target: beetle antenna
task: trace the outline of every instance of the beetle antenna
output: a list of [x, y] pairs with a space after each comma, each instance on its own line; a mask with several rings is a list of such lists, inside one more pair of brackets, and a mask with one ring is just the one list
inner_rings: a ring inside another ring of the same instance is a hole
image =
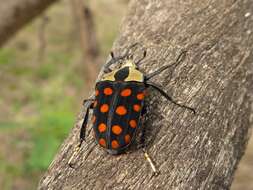
[[113, 51], [111, 51], [110, 54], [112, 59], [116, 59], [115, 58]]
[[145, 58], [147, 54], [147, 50], [145, 48], [143, 52], [143, 57], [137, 61], [136, 65], [139, 65], [142, 60], [145, 59]]
[[141, 45], [138, 43], [139, 42], [135, 43], [132, 45], [128, 47], [126, 53], [120, 58], [124, 59], [124, 58], [129, 56], [131, 50], [138, 45]]
[[127, 58], [132, 60], [133, 58], [133, 54], [129, 54]]

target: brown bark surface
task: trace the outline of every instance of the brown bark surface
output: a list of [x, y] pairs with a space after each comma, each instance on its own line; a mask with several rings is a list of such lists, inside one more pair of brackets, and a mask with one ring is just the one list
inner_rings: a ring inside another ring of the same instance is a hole
[[9, 1], [4, 0], [0, 0], [0, 14], [1, 12], [0, 21], [0, 47], [11, 37], [22, 27], [34, 18], [45, 10], [48, 6], [57, 1], [58, 0], [7, 0]]
[[128, 13], [123, 22], [120, 34], [114, 45], [116, 55], [123, 54], [124, 47], [139, 41], [148, 50], [147, 57], [141, 66], [143, 72], [148, 73], [166, 64], [173, 62], [182, 50], [188, 50], [186, 58], [182, 63], [156, 77], [153, 81], [160, 84], [174, 99], [196, 109], [196, 116], [186, 110], [169, 103], [157, 93], [152, 90], [149, 91], [148, 108], [144, 124], [148, 130], [147, 139], [154, 137], [149, 146], [149, 152], [159, 169], [160, 173], [159, 177], [152, 177], [151, 169], [140, 150], [118, 156], [109, 155], [96, 145], [90, 132], [81, 149], [81, 153], [74, 159], [76, 169], [69, 168], [67, 162], [73, 153], [73, 148], [78, 142], [81, 118], [63, 144], [47, 172], [41, 180], [38, 189], [157, 189], [180, 190], [199, 189], [204, 190], [213, 189], [217, 190], [229, 189], [237, 165], [244, 152], [252, 124], [253, 76], [253, 37], [252, 33], [253, 25], [253, 5], [251, 0], [190, 0], [186, 1], [170, 0], [140, 0], [131, 0]]

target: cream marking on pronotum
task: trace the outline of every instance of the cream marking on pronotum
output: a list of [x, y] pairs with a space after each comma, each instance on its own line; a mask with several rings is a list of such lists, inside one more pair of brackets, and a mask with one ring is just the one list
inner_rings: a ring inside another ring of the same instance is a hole
[[124, 79], [125, 82], [130, 81], [142, 82], [144, 81], [144, 77], [143, 73], [142, 73], [138, 70], [137, 70], [136, 66], [133, 61], [134, 60], [126, 60], [124, 64], [123, 64], [121, 68], [115, 70], [107, 74], [104, 74], [101, 80], [102, 81], [116, 81], [115, 77], [116, 73], [120, 72], [121, 71], [126, 68], [128, 68], [129, 74], [128, 72], [128, 76]]

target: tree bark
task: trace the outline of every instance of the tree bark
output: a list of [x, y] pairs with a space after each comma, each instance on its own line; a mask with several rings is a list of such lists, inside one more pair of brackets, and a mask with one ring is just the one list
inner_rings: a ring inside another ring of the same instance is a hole
[[[253, 5], [251, 0], [190, 0], [186, 1], [170, 0], [131, 0], [129, 7], [129, 11], [123, 22], [120, 34], [114, 45], [115, 55], [123, 54], [126, 47], [136, 42], [140, 43], [147, 48], [147, 57], [140, 66], [143, 72], [148, 73], [166, 64], [172, 63], [182, 50], [187, 50], [187, 55], [183, 62], [156, 77], [153, 81], [160, 84], [173, 98], [184, 104], [196, 108], [196, 116], [186, 110], [169, 103], [156, 92], [149, 90], [148, 109], [144, 123], [148, 131], [147, 139], [152, 139], [149, 144], [149, 151], [160, 171], [160, 176], [153, 177], [151, 169], [143, 157], [142, 151], [138, 150], [118, 156], [109, 155], [96, 145], [91, 134], [88, 135], [86, 142], [82, 146], [80, 154], [74, 159], [75, 169], [69, 168], [67, 163], [73, 152], [73, 148], [78, 142], [81, 119], [80, 118], [72, 131], [61, 147], [53, 162], [39, 184], [39, 189], [152, 189], [187, 190], [192, 189], [213, 190], [229, 189], [232, 181], [234, 172], [238, 163], [244, 152], [250, 132], [250, 128], [252, 124], [253, 76], [253, 37], [252, 33], [253, 25]], [[136, 51], [137, 56], [141, 53]]]
[[0, 13], [1, 13], [0, 20], [0, 47], [21, 28], [35, 17], [37, 16], [45, 10], [48, 6], [57, 1], [58, 0], [11, 0], [5, 1], [7, 0], [1, 0]]

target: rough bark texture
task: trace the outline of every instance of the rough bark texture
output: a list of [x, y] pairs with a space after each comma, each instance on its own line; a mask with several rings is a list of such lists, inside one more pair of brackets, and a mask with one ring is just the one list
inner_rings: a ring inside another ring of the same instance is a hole
[[183, 49], [188, 51], [186, 59], [175, 68], [164, 72], [153, 80], [158, 83], [178, 101], [197, 109], [197, 115], [193, 114], [168, 102], [154, 91], [150, 91], [150, 96], [148, 100], [148, 111], [144, 124], [150, 132], [147, 138], [155, 137], [149, 147], [149, 151], [161, 173], [158, 177], [152, 177], [151, 169], [144, 159], [141, 151], [137, 150], [129, 154], [114, 156], [108, 155], [95, 144], [91, 134], [89, 134], [86, 143], [82, 146], [81, 153], [75, 159], [76, 169], [72, 169], [67, 166], [67, 162], [73, 152], [73, 146], [77, 144], [79, 129], [81, 121], [77, 123], [73, 130], [62, 146], [48, 170], [40, 182], [39, 189], [168, 189], [173, 190], [206, 189], [229, 189], [237, 164], [244, 152], [252, 123], [253, 63], [253, 37], [252, 33], [253, 25], [253, 5], [251, 0], [190, 0], [186, 1], [170, 0], [131, 0], [129, 7], [129, 11], [123, 23], [120, 35], [115, 44], [116, 54], [122, 54], [123, 48], [137, 41], [142, 43], [148, 50], [147, 58], [140, 67], [146, 73], [150, 72], [163, 65], [173, 62]]
[[9, 1], [4, 0], [0, 0], [0, 5], [1, 3], [0, 10], [1, 15], [0, 18], [0, 47], [23, 26], [30, 21], [35, 17], [45, 10], [48, 6], [57, 1], [58, 0], [7, 0]]

